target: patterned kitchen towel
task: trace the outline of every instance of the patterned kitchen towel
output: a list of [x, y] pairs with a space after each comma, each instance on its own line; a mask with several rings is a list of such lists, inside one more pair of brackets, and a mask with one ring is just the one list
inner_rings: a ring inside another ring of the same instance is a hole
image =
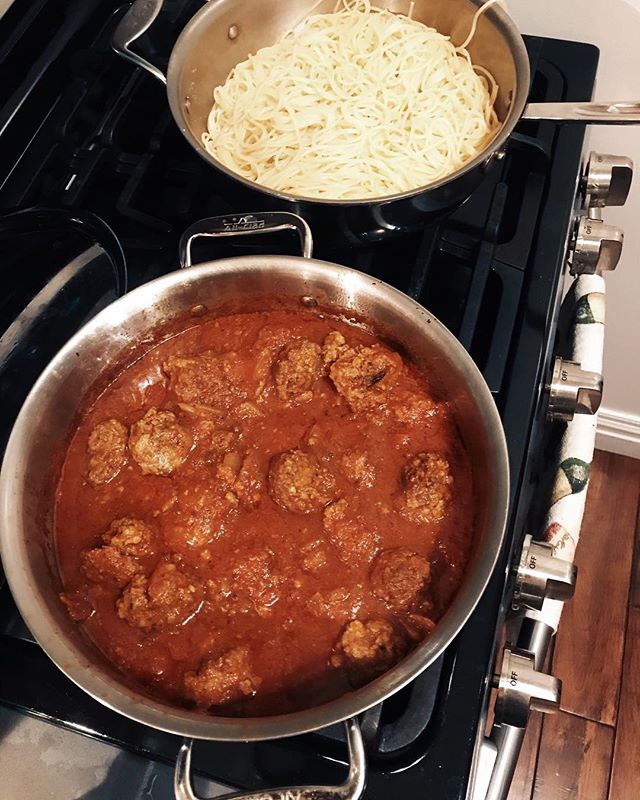
[[[566, 424], [559, 451], [559, 461], [545, 524], [544, 539], [553, 545], [553, 555], [573, 562], [579, 539], [594, 450], [597, 416], [576, 414], [573, 420]], [[575, 295], [575, 308], [571, 360], [580, 364], [584, 370], [602, 373], [604, 341], [605, 305], [605, 283], [601, 275], [585, 275], [577, 278], [570, 289]], [[557, 630], [564, 604], [558, 601], [545, 600], [541, 611], [531, 615]]]

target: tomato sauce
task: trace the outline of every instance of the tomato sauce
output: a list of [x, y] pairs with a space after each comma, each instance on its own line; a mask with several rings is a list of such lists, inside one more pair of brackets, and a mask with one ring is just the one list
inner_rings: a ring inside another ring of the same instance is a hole
[[465, 570], [473, 534], [473, 483], [470, 465], [446, 397], [439, 397], [427, 378], [371, 331], [316, 310], [282, 310], [203, 317], [153, 347], [125, 368], [82, 415], [66, 454], [56, 493], [55, 544], [64, 590], [61, 597], [74, 619], [125, 679], [166, 702], [225, 715], [252, 716], [287, 712], [324, 702], [370, 680], [392, 666], [429, 634], [451, 601]]

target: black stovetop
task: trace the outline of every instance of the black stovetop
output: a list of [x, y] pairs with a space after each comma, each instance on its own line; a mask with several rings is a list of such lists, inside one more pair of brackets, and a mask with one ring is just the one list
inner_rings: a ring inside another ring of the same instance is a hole
[[[352, 266], [387, 280], [422, 302], [456, 334], [481, 368], [498, 404], [508, 442], [512, 483], [509, 535], [494, 576], [471, 619], [439, 661], [393, 698], [365, 714], [362, 722], [370, 758], [366, 799], [431, 796], [444, 800], [464, 798], [474, 746], [492, 672], [496, 633], [502, 619], [506, 567], [521, 538], [539, 475], [542, 424], [541, 397], [553, 344], [564, 255], [580, 169], [584, 127], [561, 127], [548, 123], [521, 123], [509, 142], [505, 159], [493, 163], [480, 189], [447, 219], [387, 242], [357, 247], [333, 241], [326, 231], [316, 232], [316, 256]], [[109, 51], [110, 33], [124, 8], [106, 0], [17, 0], [0, 23], [0, 64], [4, 72], [0, 98], [0, 214], [32, 206], [56, 209], [58, 221], [91, 210], [109, 224], [124, 247], [130, 288], [177, 267], [177, 239], [184, 228], [200, 217], [255, 209], [233, 207], [221, 191], [217, 176], [183, 140], [171, 119], [162, 87]], [[0, 702], [158, 759], [173, 761], [179, 740], [128, 721], [85, 696], [50, 663], [22, 626], [5, 584], [0, 593]], [[258, 744], [206, 743], [195, 747], [196, 769], [239, 788], [341, 781], [347, 753], [340, 728], [298, 738]], [[34, 225], [32, 236], [14, 236], [12, 225], [0, 219], [1, 268], [15, 287], [10, 299], [0, 299], [0, 334], [12, 321], [18, 307], [30, 299], [34, 258], [46, 252], [55, 269], [80, 248], [63, 225]], [[531, 100], [590, 99], [597, 65], [597, 50], [588, 45], [528, 37], [533, 77]], [[51, 354], [36, 339], [13, 352], [13, 363], [0, 363], [2, 381], [17, 407], [33, 379], [34, 365], [42, 367]], [[197, 4], [168, 0], [147, 50], [159, 62], [168, 55], [171, 41]], [[68, 303], [67, 336], [100, 305], [82, 281]], [[226, 246], [215, 255], [296, 250], [292, 240], [254, 238]], [[103, 304], [123, 288], [122, 276], [114, 269], [111, 287], [102, 287]], [[5, 407], [1, 424], [3, 442], [16, 410]]]

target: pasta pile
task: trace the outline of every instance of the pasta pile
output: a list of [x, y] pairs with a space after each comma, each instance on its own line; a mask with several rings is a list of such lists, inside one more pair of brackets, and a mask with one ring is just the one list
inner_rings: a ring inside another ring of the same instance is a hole
[[373, 7], [368, 0], [342, 0], [334, 13], [313, 15], [271, 47], [261, 49], [234, 68], [223, 86], [216, 88], [203, 143], [209, 153], [235, 173], [262, 186], [298, 196], [331, 200], [365, 200], [410, 191], [448, 176], [483, 151], [500, 126], [493, 105], [499, 88], [487, 70], [474, 67], [466, 49], [477, 19], [465, 44], [456, 48], [446, 36], [409, 17]]

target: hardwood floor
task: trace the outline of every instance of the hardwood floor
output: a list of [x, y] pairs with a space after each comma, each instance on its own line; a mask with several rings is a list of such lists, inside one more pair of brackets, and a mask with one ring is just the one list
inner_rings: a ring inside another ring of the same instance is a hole
[[563, 680], [562, 711], [555, 715], [532, 714], [509, 800], [639, 800], [640, 790], [640, 461], [597, 451], [594, 461], [582, 532], [576, 559], [579, 569], [576, 595], [565, 607], [553, 654], [553, 673]]
[[615, 731], [615, 741], [611, 777], [610, 800], [636, 800], [640, 795], [640, 607], [631, 607], [629, 611], [626, 648], [620, 698], [618, 721]]
[[534, 800], [549, 800], [557, 798], [580, 798], [584, 800], [600, 800], [607, 798], [614, 731], [612, 727], [563, 712], [544, 718], [533, 795]]

